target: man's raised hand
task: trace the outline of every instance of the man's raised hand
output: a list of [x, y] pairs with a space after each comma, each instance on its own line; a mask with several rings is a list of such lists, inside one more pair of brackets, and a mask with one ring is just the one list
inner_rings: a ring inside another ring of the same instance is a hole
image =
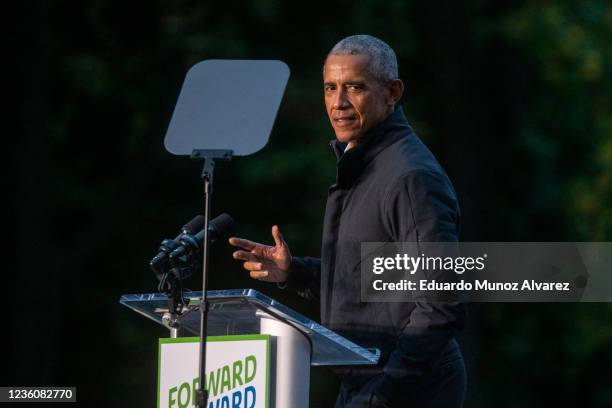
[[250, 272], [250, 277], [255, 279], [272, 282], [277, 282], [281, 283], [287, 281], [289, 267], [292, 259], [288, 246], [283, 237], [277, 225], [272, 227], [272, 235], [275, 242], [275, 246], [270, 246], [250, 241], [245, 239], [232, 237], [228, 240], [230, 244], [242, 249], [234, 252], [232, 256], [236, 259], [244, 261], [243, 267]]

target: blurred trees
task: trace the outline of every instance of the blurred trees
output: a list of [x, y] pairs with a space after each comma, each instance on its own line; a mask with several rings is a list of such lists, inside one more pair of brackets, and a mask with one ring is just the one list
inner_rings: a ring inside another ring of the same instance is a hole
[[[508, 217], [502, 224], [508, 240], [610, 241], [612, 233], [612, 41], [612, 5], [608, 2], [592, 1], [578, 2], [556, 1], [543, 3], [528, 3], [511, 10], [498, 21], [499, 34], [515, 52], [514, 66], [521, 74], [522, 97], [515, 108], [512, 179], [513, 188], [505, 191], [512, 207], [504, 209]], [[510, 406], [534, 407], [555, 405], [604, 406], [612, 404], [612, 391], [609, 386], [612, 380], [612, 324], [612, 304], [549, 304], [545, 305], [483, 305], [480, 331], [484, 354], [481, 375], [492, 380], [487, 388]], [[501, 363], [506, 369], [495, 367]]]
[[[145, 265], [162, 237], [174, 235], [177, 228], [201, 209], [200, 163], [168, 155], [161, 144], [185, 71], [196, 61], [211, 58], [272, 58], [286, 61], [293, 72], [268, 146], [256, 155], [218, 165], [213, 212], [230, 212], [240, 224], [238, 234], [270, 242], [270, 225], [278, 222], [295, 254], [317, 254], [326, 192], [335, 174], [334, 159], [326, 144], [334, 136], [324, 114], [320, 83], [323, 58], [334, 43], [348, 34], [368, 33], [386, 40], [396, 51], [407, 90], [404, 105], [409, 119], [449, 172], [462, 201], [465, 240], [611, 241], [612, 237], [612, 75], [612, 5], [604, 1], [491, 2], [349, 1], [298, 3], [271, 1], [134, 1], [96, 0], [78, 4], [55, 0], [18, 5], [11, 38], [17, 110], [17, 136], [9, 144], [12, 226], [17, 232], [13, 273], [8, 276], [9, 326], [21, 328], [11, 333], [14, 371], [6, 372], [4, 384], [77, 384], [80, 402], [88, 406], [121, 406], [141, 398], [149, 406], [155, 397], [156, 338], [167, 333], [118, 305], [119, 294], [154, 291], [156, 282]], [[466, 342], [471, 364], [470, 406], [525, 407], [569, 403], [595, 407], [611, 405], [612, 341], [610, 304], [520, 305], [488, 304], [475, 307]], [[255, 287], [315, 318], [318, 310], [290, 295], [246, 278], [223, 245], [214, 252], [212, 287]], [[331, 407], [337, 384], [326, 370], [318, 369], [312, 379], [312, 406]]]

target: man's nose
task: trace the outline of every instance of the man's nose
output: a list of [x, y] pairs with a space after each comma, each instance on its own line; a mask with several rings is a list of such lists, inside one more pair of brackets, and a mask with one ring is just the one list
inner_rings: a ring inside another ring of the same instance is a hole
[[346, 92], [341, 88], [340, 87], [334, 96], [333, 107], [333, 108], [338, 109], [345, 108], [349, 106], [349, 105]]

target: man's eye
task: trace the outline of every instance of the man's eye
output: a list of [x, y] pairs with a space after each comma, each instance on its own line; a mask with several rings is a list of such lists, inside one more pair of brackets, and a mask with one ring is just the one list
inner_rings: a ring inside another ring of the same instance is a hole
[[347, 86], [347, 88], [348, 90], [354, 92], [360, 91], [364, 88], [360, 85], [351, 85]]
[[336, 88], [332, 86], [325, 86], [324, 89], [326, 92], [331, 91], [332, 91]]

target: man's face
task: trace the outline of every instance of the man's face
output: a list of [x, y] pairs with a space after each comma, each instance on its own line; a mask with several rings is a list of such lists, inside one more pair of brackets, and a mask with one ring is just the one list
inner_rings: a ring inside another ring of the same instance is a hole
[[324, 94], [326, 109], [337, 139], [341, 142], [355, 145], [366, 131], [384, 120], [393, 110], [394, 100], [391, 89], [386, 86], [371, 73], [370, 66], [370, 57], [366, 55], [332, 55], [327, 56], [324, 69]]

